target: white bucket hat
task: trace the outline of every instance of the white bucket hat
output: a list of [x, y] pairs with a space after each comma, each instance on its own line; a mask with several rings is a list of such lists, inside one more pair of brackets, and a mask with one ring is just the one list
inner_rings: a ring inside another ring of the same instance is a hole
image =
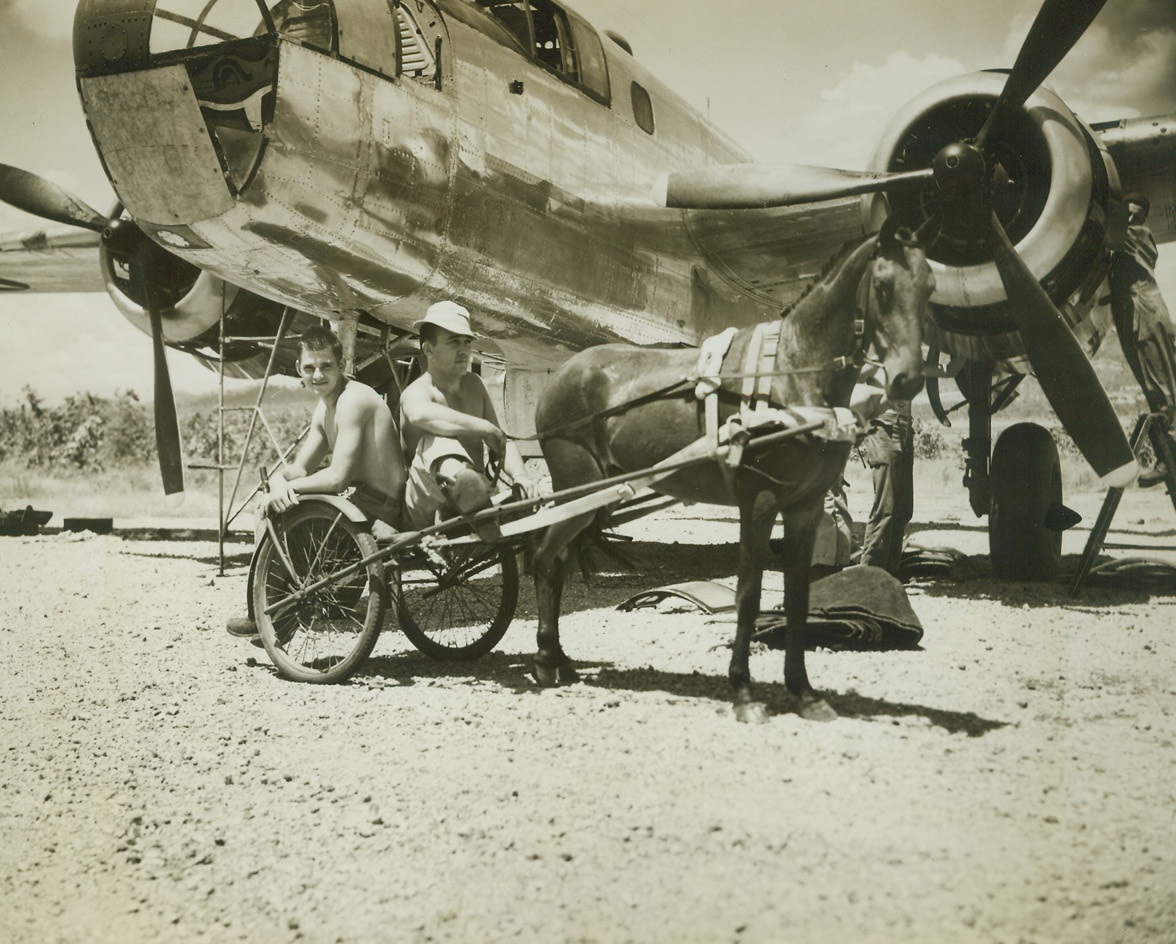
[[413, 329], [418, 333], [423, 325], [430, 324], [444, 329], [454, 334], [470, 337], [475, 336], [470, 326], [470, 315], [467, 309], [455, 302], [446, 300], [434, 304], [428, 308], [424, 318], [413, 323]]

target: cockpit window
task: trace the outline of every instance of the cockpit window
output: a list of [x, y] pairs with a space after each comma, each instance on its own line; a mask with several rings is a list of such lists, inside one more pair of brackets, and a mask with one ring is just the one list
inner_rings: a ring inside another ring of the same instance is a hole
[[574, 16], [569, 16], [573, 45], [576, 52], [579, 85], [603, 102], [608, 102], [610, 95], [610, 87], [606, 61], [602, 45], [598, 35], [594, 29], [584, 21]]
[[535, 42], [535, 55], [540, 62], [552, 70], [563, 73], [574, 80], [578, 77], [578, 71], [574, 47], [571, 41], [567, 17], [563, 10], [546, 0], [531, 0], [531, 5]]
[[592, 27], [551, 0], [474, 0], [475, 5], [490, 15], [505, 32], [482, 30], [504, 45], [506, 35], [528, 57], [605, 104], [609, 98], [609, 82], [605, 57], [600, 39]]
[[477, 0], [477, 4], [497, 20], [517, 43], [521, 50], [528, 51], [531, 47], [531, 32], [526, 0]]

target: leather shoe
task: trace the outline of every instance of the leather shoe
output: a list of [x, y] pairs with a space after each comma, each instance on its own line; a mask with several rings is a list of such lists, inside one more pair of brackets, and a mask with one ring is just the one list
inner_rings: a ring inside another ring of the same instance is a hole
[[226, 628], [229, 634], [235, 637], [242, 638], [247, 638], [255, 636], [258, 634], [257, 626], [254, 620], [247, 616], [232, 617], [227, 622]]
[[1144, 471], [1138, 476], [1137, 483], [1140, 488], [1149, 488], [1167, 481], [1167, 469], [1163, 463], [1159, 463], [1151, 469]]

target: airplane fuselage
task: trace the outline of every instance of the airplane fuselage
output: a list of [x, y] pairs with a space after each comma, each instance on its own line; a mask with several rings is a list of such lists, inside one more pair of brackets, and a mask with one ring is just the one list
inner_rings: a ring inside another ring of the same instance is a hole
[[[79, 88], [96, 143], [117, 194], [140, 226], [172, 251], [207, 272], [299, 310], [335, 317], [360, 312], [405, 331], [431, 301], [447, 296], [466, 303], [507, 362], [520, 367], [549, 367], [582, 347], [613, 340], [692, 343], [729, 325], [744, 325], [779, 314], [843, 241], [863, 231], [857, 201], [750, 213], [688, 212], [657, 207], [650, 194], [659, 175], [678, 169], [745, 160], [745, 155], [653, 77], [622, 47], [559, 7], [567, 58], [575, 40], [576, 65], [528, 58], [497, 19], [468, 0], [442, 0], [439, 10], [416, 0], [393, 12], [385, 0], [336, 0], [337, 33], [315, 45], [280, 33], [156, 52], [158, 16], [138, 40], [147, 50], [112, 62], [100, 45], [79, 47]], [[108, 12], [111, 2], [87, 0], [78, 12], [79, 35]], [[766, 248], [774, 264], [756, 267]]]

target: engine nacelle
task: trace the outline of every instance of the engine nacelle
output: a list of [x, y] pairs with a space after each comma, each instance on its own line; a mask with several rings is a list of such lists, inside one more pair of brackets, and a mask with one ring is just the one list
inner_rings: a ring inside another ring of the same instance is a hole
[[[241, 338], [273, 337], [280, 327], [284, 306], [225, 282], [168, 252], [152, 253], [152, 271], [141, 274], [144, 281], [150, 281], [162, 302], [161, 319], [165, 344], [193, 356], [210, 369], [217, 369], [221, 355], [220, 322], [224, 312], [226, 335], [223, 353], [226, 375], [241, 378], [263, 377], [271, 348]], [[104, 239], [100, 249], [100, 264], [105, 287], [121, 314], [144, 334], [151, 335], [151, 320], [145, 307], [138, 273], [132, 273], [131, 266], [138, 264], [134, 255], [111, 249], [111, 242]], [[279, 352], [278, 372], [292, 373], [295, 354], [292, 349]], [[318, 320], [299, 314], [291, 328], [296, 331]], [[122, 221], [117, 225], [133, 227], [133, 223]], [[131, 238], [147, 238], [135, 232]]]
[[[1119, 182], [1114, 166], [1095, 138], [1052, 91], [1040, 86], [1008, 125], [1006, 133], [985, 143], [999, 164], [992, 205], [1019, 254], [1082, 339], [1096, 345], [1088, 316], [1107, 271], [1108, 206], [1118, 197]], [[938, 286], [930, 302], [942, 349], [953, 355], [989, 362], [1022, 358], [1025, 352], [1008, 308], [1006, 294], [986, 239], [977, 234], [945, 233], [927, 251]], [[871, 163], [871, 169], [896, 172], [929, 167], [942, 147], [975, 137], [1007, 80], [1004, 72], [978, 72], [952, 79], [927, 89], [901, 109], [887, 129]], [[903, 225], [917, 228], [935, 213], [937, 197], [931, 192], [891, 193], [888, 203]]]

